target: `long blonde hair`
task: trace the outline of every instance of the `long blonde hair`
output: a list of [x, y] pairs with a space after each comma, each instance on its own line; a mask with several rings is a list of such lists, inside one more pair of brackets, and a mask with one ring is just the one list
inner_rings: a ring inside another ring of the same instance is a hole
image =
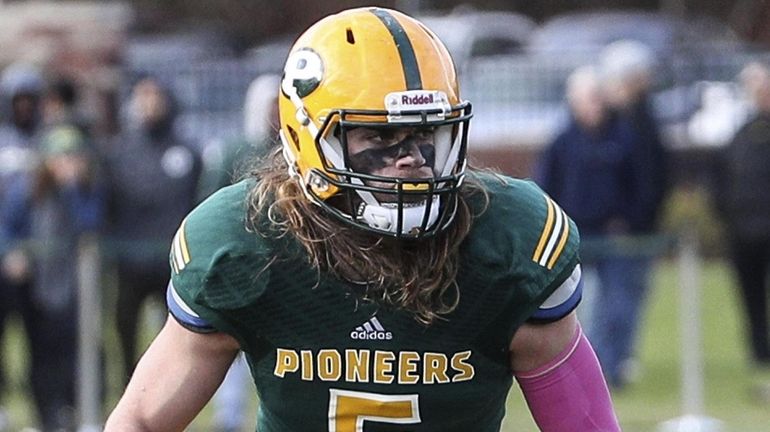
[[[248, 218], [251, 229], [260, 232], [259, 227], [268, 219], [271, 229], [296, 238], [306, 250], [309, 264], [320, 272], [325, 272], [361, 287], [365, 299], [412, 312], [416, 320], [426, 325], [454, 310], [460, 300], [456, 279], [459, 263], [459, 247], [471, 229], [472, 220], [485, 209], [488, 202], [487, 191], [471, 173], [467, 177], [459, 196], [457, 213], [450, 227], [430, 239], [403, 241], [376, 235], [336, 220], [304, 196], [297, 181], [289, 176], [287, 166], [278, 147], [248, 173], [257, 180], [248, 197]], [[468, 199], [473, 195], [480, 195], [482, 205], [471, 206]]]

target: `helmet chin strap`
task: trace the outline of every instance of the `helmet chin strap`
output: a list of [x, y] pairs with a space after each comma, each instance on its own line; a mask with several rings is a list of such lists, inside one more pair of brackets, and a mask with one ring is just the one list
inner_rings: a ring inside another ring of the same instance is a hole
[[[427, 201], [415, 205], [403, 206], [400, 213], [397, 203], [379, 203], [369, 192], [361, 191], [357, 191], [364, 201], [358, 206], [357, 219], [376, 229], [400, 235], [407, 235], [412, 233], [416, 229], [422, 228], [422, 224], [426, 214]], [[438, 196], [434, 196], [431, 203], [430, 211], [425, 229], [431, 227], [437, 220], [439, 215], [440, 199]], [[399, 216], [402, 222], [401, 232], [397, 232]], [[367, 195], [369, 199], [363, 197]]]

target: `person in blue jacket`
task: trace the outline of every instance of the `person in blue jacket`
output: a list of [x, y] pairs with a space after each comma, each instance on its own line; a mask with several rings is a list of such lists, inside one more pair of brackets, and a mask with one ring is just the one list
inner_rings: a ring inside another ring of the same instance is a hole
[[104, 190], [99, 181], [97, 166], [80, 131], [73, 126], [61, 126], [52, 129], [41, 137], [41, 161], [32, 176], [19, 178], [10, 185], [7, 199], [2, 209], [4, 235], [11, 247], [3, 256], [2, 267], [7, 278], [17, 283], [28, 282], [30, 289], [20, 300], [32, 321], [27, 327], [31, 358], [30, 370], [33, 393], [43, 430], [72, 430], [75, 426], [74, 419], [76, 366], [77, 362], [78, 292], [77, 252], [81, 238], [100, 229], [104, 213]]
[[585, 240], [581, 252], [587, 272], [595, 271], [600, 285], [592, 290], [587, 285], [584, 306], [588, 311], [588, 332], [596, 342], [596, 350], [610, 385], [616, 388], [622, 387], [629, 379], [629, 363], [632, 358], [638, 324], [647, 289], [646, 282], [649, 257], [637, 255], [635, 251], [617, 247], [607, 248], [608, 244], [620, 245], [616, 240], [649, 233], [658, 201], [648, 198], [655, 193], [654, 171], [664, 169], [655, 165], [642, 144], [634, 123], [608, 105], [598, 70], [591, 65], [574, 70], [568, 79], [566, 96], [571, 112], [570, 121], [541, 155], [537, 176], [542, 187], [572, 216]]

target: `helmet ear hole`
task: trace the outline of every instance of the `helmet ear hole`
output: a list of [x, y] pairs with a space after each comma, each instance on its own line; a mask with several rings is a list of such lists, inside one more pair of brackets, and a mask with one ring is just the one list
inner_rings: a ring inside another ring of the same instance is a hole
[[346, 30], [346, 34], [347, 42], [352, 45], [356, 44], [355, 43], [355, 39], [354, 34], [351, 28], [347, 28]]

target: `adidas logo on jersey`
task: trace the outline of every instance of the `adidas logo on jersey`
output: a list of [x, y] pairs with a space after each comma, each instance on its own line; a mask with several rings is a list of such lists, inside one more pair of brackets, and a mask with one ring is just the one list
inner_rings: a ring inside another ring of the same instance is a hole
[[376, 317], [372, 317], [360, 326], [356, 327], [350, 334], [350, 338], [357, 340], [391, 340], [393, 336], [391, 332], [385, 330], [382, 325]]

